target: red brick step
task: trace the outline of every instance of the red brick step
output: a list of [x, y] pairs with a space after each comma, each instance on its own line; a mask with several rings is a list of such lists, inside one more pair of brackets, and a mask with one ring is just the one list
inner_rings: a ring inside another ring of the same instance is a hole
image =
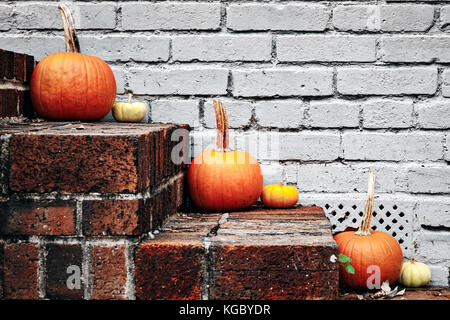
[[251, 211], [239, 212], [228, 214], [188, 214], [171, 217], [165, 225], [163, 232], [154, 239], [140, 244], [136, 252], [136, 298], [141, 299], [335, 299], [338, 295], [338, 264], [331, 261], [331, 257], [337, 254], [337, 247], [332, 237], [330, 224], [320, 207], [298, 207], [294, 209], [270, 210], [256, 207]]

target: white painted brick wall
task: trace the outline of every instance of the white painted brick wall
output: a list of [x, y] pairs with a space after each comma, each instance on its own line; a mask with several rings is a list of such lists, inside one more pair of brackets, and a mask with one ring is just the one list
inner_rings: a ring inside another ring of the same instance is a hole
[[337, 74], [337, 89], [339, 93], [347, 95], [407, 95], [432, 94], [436, 92], [437, 88], [437, 81], [438, 75], [436, 67], [399, 67], [393, 68], [389, 67], [362, 68], [364, 67], [343, 67], [338, 69]]
[[359, 126], [360, 103], [352, 101], [330, 100], [318, 100], [316, 101], [312, 100], [307, 113], [308, 114], [306, 122], [308, 126], [315, 128], [355, 128]]
[[357, 132], [344, 132], [342, 140], [342, 145], [345, 159], [350, 160], [375, 160], [398, 161], [436, 161], [442, 159], [442, 142], [443, 138], [442, 134], [436, 133], [391, 133]]
[[286, 128], [297, 128], [300, 126], [305, 124], [305, 116], [306, 108], [305, 104], [297, 100], [287, 100], [279, 101], [274, 100], [270, 101], [262, 101], [255, 103], [255, 114], [257, 122], [261, 127]]
[[430, 62], [434, 61], [441, 62], [450, 62], [450, 54], [447, 49], [450, 44], [450, 37], [438, 36], [440, 37], [432, 36], [408, 36], [404, 35], [402, 36], [390, 36], [382, 37], [381, 42], [381, 56], [383, 61], [388, 62]]
[[[231, 146], [250, 151], [261, 162], [265, 184], [283, 181], [299, 188], [301, 204], [344, 203], [348, 209], [355, 203], [363, 205], [367, 184], [367, 171], [374, 168], [377, 172], [376, 203], [405, 213], [409, 220], [405, 230], [414, 230], [410, 241], [402, 244], [406, 258], [415, 257], [432, 265], [432, 284], [448, 285], [450, 265], [448, 250], [450, 239], [450, 1], [415, 0], [355, 1], [235, 1], [231, 0], [147, 1], [83, 1], [67, 1], [76, 21], [82, 52], [100, 57], [110, 64], [116, 77], [118, 100], [125, 101], [129, 92], [149, 105], [148, 122], [183, 122], [192, 125], [191, 137], [193, 154], [215, 145], [215, 121], [212, 101], [217, 98], [225, 103], [229, 117]], [[0, 5], [0, 48], [31, 54], [39, 60], [54, 52], [65, 50], [61, 19], [55, 1], [3, 1]], [[104, 121], [114, 121], [109, 114]], [[330, 219], [330, 209], [325, 208]]]
[[215, 30], [220, 27], [221, 17], [221, 8], [220, 3], [197, 3], [193, 2], [189, 3], [178, 2], [170, 3], [149, 3], [129, 2], [121, 4], [122, 16], [121, 26], [125, 30]]
[[418, 126], [429, 129], [446, 129], [450, 128], [450, 106], [447, 101], [443, 100], [437, 100], [432, 102], [428, 102], [428, 101], [417, 103], [416, 107], [417, 117]]
[[279, 36], [277, 39], [277, 44], [278, 60], [282, 62], [297, 61], [314, 61], [369, 62], [375, 61], [375, 54], [376, 38], [369, 36], [326, 36], [309, 35], [307, 36]]
[[430, 5], [355, 5], [351, 6], [345, 5], [335, 7], [333, 11], [333, 26], [337, 29], [343, 31], [394, 31], [398, 32], [403, 31], [425, 31], [432, 26], [434, 17], [434, 7]]
[[372, 129], [393, 128], [410, 128], [413, 124], [413, 101], [406, 99], [399, 100], [387, 99], [372, 99], [364, 102], [362, 105], [362, 111], [363, 127]]
[[240, 97], [262, 97], [285, 96], [318, 96], [331, 95], [333, 90], [332, 87], [332, 69], [321, 67], [316, 67], [312, 68], [297, 68], [261, 69], [232, 70], [233, 82], [234, 86], [233, 95]]
[[172, 56], [175, 61], [265, 61], [270, 61], [272, 49], [272, 39], [269, 35], [257, 36], [219, 36], [215, 35], [211, 36], [206, 36], [191, 35], [187, 36], [182, 36], [174, 37], [172, 41]]
[[307, 31], [323, 31], [326, 27], [330, 14], [330, 10], [327, 6], [319, 4], [302, 4], [292, 3], [284, 5], [265, 3], [253, 3], [245, 4], [230, 4], [227, 10], [227, 27], [232, 30], [238, 31], [257, 30], [284, 30]]

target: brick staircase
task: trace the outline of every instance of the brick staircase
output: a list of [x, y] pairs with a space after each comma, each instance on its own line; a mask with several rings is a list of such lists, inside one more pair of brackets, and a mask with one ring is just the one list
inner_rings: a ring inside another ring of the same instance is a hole
[[30, 106], [25, 104], [20, 109], [17, 100], [6, 98], [11, 96], [27, 101], [30, 58], [0, 50], [0, 60], [8, 63], [2, 64], [0, 94], [2, 101], [0, 118], [0, 299], [332, 299], [338, 296], [338, 265], [330, 259], [338, 252], [331, 234], [331, 226], [320, 207], [302, 207], [284, 210], [269, 210], [256, 206], [244, 212], [222, 213], [189, 212], [185, 204], [184, 183], [186, 165], [182, 162], [175, 164], [171, 159], [176, 146], [189, 147], [189, 126], [166, 124], [142, 124], [11, 121], [11, 117], [24, 117]]
[[337, 253], [337, 247], [331, 235], [330, 224], [320, 207], [298, 207], [294, 209], [274, 210], [265, 209], [260, 206], [255, 206], [248, 211], [221, 214], [215, 213], [179, 214], [169, 218], [162, 231], [155, 239], [141, 243], [136, 252], [136, 298], [141, 299], [274, 299], [333, 299], [338, 297], [338, 266], [329, 259]]

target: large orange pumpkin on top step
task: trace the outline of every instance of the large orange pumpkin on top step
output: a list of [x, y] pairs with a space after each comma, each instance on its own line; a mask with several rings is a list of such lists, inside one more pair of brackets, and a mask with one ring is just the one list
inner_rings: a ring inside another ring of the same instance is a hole
[[189, 194], [196, 206], [202, 209], [216, 211], [221, 211], [236, 210], [246, 208], [255, 203], [261, 195], [263, 187], [263, 178], [260, 166], [255, 158], [245, 151], [231, 150], [228, 147], [228, 122], [225, 110], [222, 104], [214, 101], [218, 132], [216, 144], [216, 149], [203, 151], [193, 159], [189, 167], [187, 176]]
[[[388, 280], [390, 284], [396, 281], [399, 277], [403, 261], [403, 256], [401, 248], [396, 239], [386, 233], [378, 231], [370, 230], [370, 224], [372, 216], [372, 210], [374, 193], [375, 175], [374, 171], [370, 171], [369, 188], [365, 211], [360, 227], [357, 231], [348, 231], [342, 232], [334, 236], [340, 252], [352, 260], [350, 263], [355, 270], [354, 274], [348, 273], [345, 269], [345, 265], [340, 265], [340, 281], [345, 285], [353, 288], [364, 289], [374, 289], [373, 285], [377, 284], [379, 285]], [[377, 271], [379, 271], [379, 281], [377, 282], [374, 276]]]
[[66, 40], [67, 52], [54, 53], [44, 58], [36, 67], [33, 73], [30, 85], [31, 99], [36, 112], [42, 117], [55, 120], [98, 120], [106, 116], [113, 106], [116, 95], [116, 84], [114, 75], [111, 69], [104, 61], [97, 57], [82, 54], [80, 51], [73, 20], [69, 10], [65, 5], [60, 4], [59, 8], [63, 17]]

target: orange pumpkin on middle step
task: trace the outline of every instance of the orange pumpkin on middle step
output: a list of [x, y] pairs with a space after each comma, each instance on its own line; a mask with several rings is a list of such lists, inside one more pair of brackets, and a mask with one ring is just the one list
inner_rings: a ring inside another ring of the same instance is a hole
[[202, 152], [193, 159], [189, 167], [187, 175], [188, 190], [191, 198], [197, 207], [205, 210], [218, 211], [227, 211], [243, 209], [249, 207], [257, 201], [261, 194], [263, 187], [263, 178], [260, 166], [255, 158], [245, 151], [235, 150], [228, 149], [228, 122], [225, 110], [222, 103], [214, 101], [218, 134], [217, 132], [216, 148], [213, 150], [207, 150]]

